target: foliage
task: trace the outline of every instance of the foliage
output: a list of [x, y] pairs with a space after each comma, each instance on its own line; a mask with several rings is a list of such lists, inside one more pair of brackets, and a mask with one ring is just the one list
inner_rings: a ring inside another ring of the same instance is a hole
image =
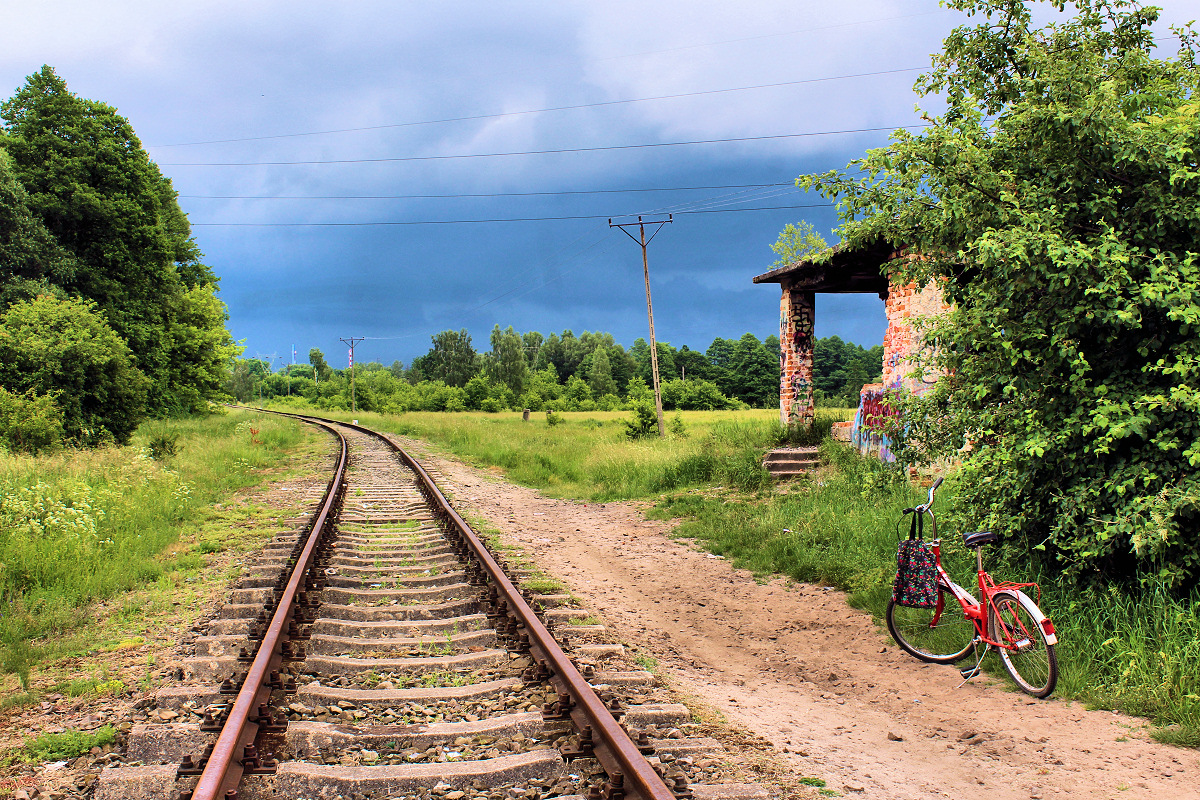
[[60, 300], [47, 296], [15, 304], [0, 316], [0, 385], [15, 391], [53, 397], [61, 412], [64, 435], [73, 442], [88, 445], [109, 441], [126, 442], [143, 416], [148, 380], [135, 366], [131, 352], [90, 302], [79, 300]]
[[[198, 523], [213, 502], [265, 480], [264, 467], [278, 468], [282, 457], [307, 435], [295, 422], [275, 417], [262, 418], [236, 411], [229, 414], [145, 423], [127, 448], [71, 449], [36, 457], [0, 453], [0, 589], [0, 668], [20, 674], [45, 656], [49, 636], [94, 623], [88, 604], [166, 577], [193, 555], [172, 551], [172, 546]], [[168, 469], [144, 454], [154, 440], [175, 440], [177, 452]]]
[[180, 447], [178, 432], [165, 432], [151, 437], [148, 441], [147, 448], [149, 457], [157, 461], [166, 461], [179, 454]]
[[53, 286], [71, 281], [79, 265], [54, 238], [41, 221], [28, 207], [28, 194], [14, 173], [10, 156], [0, 147], [0, 310], [14, 302], [29, 299], [51, 291]]
[[970, 444], [963, 475], [963, 524], [998, 530], [1016, 551], [1033, 548], [1079, 579], [1163, 582], [1181, 592], [1200, 581], [1200, 250], [1200, 171], [1195, 168], [1195, 146], [1200, 129], [1196, 43], [1190, 30], [1178, 30], [1179, 50], [1175, 59], [1153, 59], [1155, 10], [1122, 0], [1079, 0], [1075, 16], [1038, 29], [1031, 24], [1031, 7], [1015, 0], [953, 0], [947, 5], [986, 18], [981, 24], [956, 28], [917, 88], [943, 94], [948, 107], [922, 133], [895, 132], [891, 144], [852, 164], [859, 177], [833, 173], [802, 177], [798, 183], [839, 197], [843, 239], [852, 247], [883, 239], [911, 247], [924, 257], [897, 262], [897, 278], [922, 285], [936, 277], [955, 309], [928, 333], [943, 377], [926, 405], [938, 435], [912, 438], [909, 454], [933, 457]]
[[519, 396], [524, 390], [529, 368], [524, 352], [524, 344], [519, 334], [510, 326], [505, 330], [501, 330], [498, 324], [493, 327], [490, 339], [492, 347], [491, 356], [487, 364], [488, 377], [495, 383], [502, 383]]
[[[92, 301], [134, 355], [138, 369], [150, 380], [138, 388], [147, 409], [155, 415], [199, 410], [220, 393], [225, 369], [236, 348], [225, 326], [225, 306], [215, 297], [215, 278], [201, 258], [171, 184], [147, 156], [128, 121], [107, 105], [75, 96], [49, 66], [42, 67], [0, 109], [5, 125], [0, 144], [5, 152], [0, 171], [0, 294], [9, 302], [42, 293], [81, 297]], [[62, 397], [59, 402], [67, 409], [71, 400]]]
[[34, 454], [55, 450], [61, 445], [64, 431], [61, 411], [50, 396], [35, 394], [31, 388], [22, 394], [17, 394], [0, 387], [0, 444], [10, 451]]
[[26, 760], [33, 762], [44, 762], [73, 759], [90, 752], [91, 748], [115, 744], [117, 740], [116, 729], [111, 725], [106, 725], [91, 732], [68, 730], [57, 733], [43, 733], [27, 741], [23, 748]]
[[552, 427], [561, 424], [563, 421], [563, 417], [552, 410], [546, 410], [546, 421], [548, 425]]
[[774, 266], [784, 266], [796, 263], [807, 257], [828, 249], [828, 244], [808, 221], [802, 221], [798, 226], [791, 223], [786, 224], [778, 239], [770, 247], [780, 257], [774, 262]]
[[658, 418], [656, 409], [653, 403], [642, 401], [633, 406], [631, 418], [625, 420], [627, 438], [635, 440], [650, 437], [657, 434], [658, 424]]
[[842, 407], [858, 407], [863, 384], [880, 382], [882, 378], [883, 346], [878, 345], [869, 349], [842, 340], [837, 335], [815, 340], [813, 350], [813, 375], [814, 397], [818, 405]]
[[440, 380], [450, 386], [463, 387], [480, 371], [479, 357], [473, 347], [469, 333], [465, 328], [459, 331], [443, 331], [431, 337], [433, 346], [427, 354], [415, 360], [412, 367], [427, 380]]

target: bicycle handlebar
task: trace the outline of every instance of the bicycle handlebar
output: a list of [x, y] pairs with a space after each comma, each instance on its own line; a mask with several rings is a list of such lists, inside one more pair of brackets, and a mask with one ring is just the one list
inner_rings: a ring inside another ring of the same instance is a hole
[[929, 489], [927, 502], [920, 506], [904, 509], [903, 513], [906, 515], [913, 512], [925, 513], [929, 511], [934, 501], [936, 491], [944, 481], [944, 477], [939, 477], [932, 485]]

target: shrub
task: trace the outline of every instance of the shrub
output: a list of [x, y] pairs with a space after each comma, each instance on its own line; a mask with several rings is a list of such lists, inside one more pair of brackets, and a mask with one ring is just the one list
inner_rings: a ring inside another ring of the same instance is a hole
[[56, 449], [61, 445], [63, 434], [62, 412], [49, 396], [37, 396], [31, 389], [22, 394], [14, 394], [0, 387], [0, 441], [9, 450], [36, 454], [43, 451]]
[[112, 440], [125, 444], [144, 415], [149, 380], [135, 366], [131, 351], [89, 300], [61, 300], [44, 295], [32, 301], [16, 303], [0, 315], [0, 386], [16, 392], [53, 396], [62, 413], [62, 425], [65, 437], [91, 447]]
[[164, 461], [178, 454], [180, 447], [178, 441], [179, 433], [163, 433], [152, 436], [149, 441], [147, 447], [150, 457], [157, 461]]
[[634, 440], [648, 437], [657, 433], [658, 419], [656, 410], [653, 404], [642, 401], [634, 404], [632, 418], [625, 421], [627, 437]]

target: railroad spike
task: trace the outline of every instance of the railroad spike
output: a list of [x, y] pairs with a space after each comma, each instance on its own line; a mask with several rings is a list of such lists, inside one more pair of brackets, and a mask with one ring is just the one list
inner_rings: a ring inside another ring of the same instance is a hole
[[564, 759], [568, 762], [576, 758], [590, 757], [594, 755], [594, 746], [592, 729], [590, 725], [585, 725], [580, 732], [577, 745], [573, 746], [567, 744], [560, 748], [560, 753]]
[[625, 792], [623, 787], [624, 781], [623, 773], [616, 771], [610, 774], [609, 780], [605, 786], [603, 794], [604, 800], [623, 800], [625, 796]]
[[693, 792], [688, 785], [686, 777], [682, 773], [675, 776], [671, 790], [674, 796], [679, 800], [692, 800], [693, 796]]

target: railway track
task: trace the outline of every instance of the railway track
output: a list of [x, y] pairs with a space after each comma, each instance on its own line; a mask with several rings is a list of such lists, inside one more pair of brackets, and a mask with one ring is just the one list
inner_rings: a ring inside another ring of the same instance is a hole
[[303, 417], [338, 437], [340, 453], [324, 497], [309, 518], [280, 533], [249, 563], [218, 615], [197, 629], [179, 672], [180, 684], [156, 692], [150, 722], [132, 727], [122, 760], [104, 768], [97, 786], [96, 800], [299, 798], [419, 798], [521, 800], [576, 796], [597, 800], [766, 800], [768, 794], [756, 784], [731, 782], [719, 742], [695, 736], [687, 708], [670, 702], [649, 673], [631, 668], [622, 651], [568, 594], [520, 589], [530, 572], [495, 555], [448, 503], [427, 471], [390, 439], [356, 426]]

